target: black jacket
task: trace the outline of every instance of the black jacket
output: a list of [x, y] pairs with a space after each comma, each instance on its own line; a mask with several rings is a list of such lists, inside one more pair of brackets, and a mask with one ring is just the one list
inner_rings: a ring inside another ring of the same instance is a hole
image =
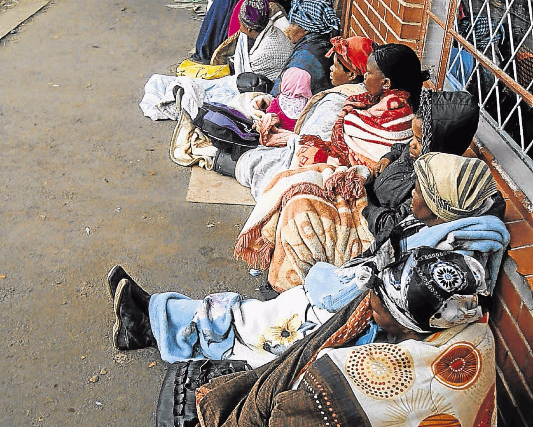
[[[387, 232], [405, 217], [411, 213], [411, 194], [416, 178], [414, 171], [414, 160], [409, 157], [409, 144], [394, 144], [390, 152], [383, 156], [391, 161], [381, 174], [367, 186], [369, 206], [363, 210], [363, 214], [367, 220], [371, 231], [376, 237], [378, 233]], [[427, 146], [423, 149], [423, 153], [432, 151], [461, 155], [468, 148], [477, 129], [479, 118], [479, 108], [474, 97], [467, 92], [430, 92], [431, 107], [425, 110], [429, 112], [422, 115], [422, 121], [430, 121], [431, 135], [423, 135], [423, 140]]]

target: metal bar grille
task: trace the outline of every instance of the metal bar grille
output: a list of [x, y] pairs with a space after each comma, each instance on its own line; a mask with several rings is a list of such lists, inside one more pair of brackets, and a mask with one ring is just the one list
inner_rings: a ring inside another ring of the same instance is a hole
[[524, 154], [533, 158], [533, 7], [531, 0], [458, 0], [456, 7], [453, 0], [446, 24], [428, 11], [428, 16], [440, 25], [446, 32], [445, 41], [449, 43], [450, 48], [445, 50], [443, 61], [446, 65], [441, 68], [437, 81], [456, 90], [467, 90], [477, 96], [481, 107], [491, 118], [498, 130], [514, 141]]

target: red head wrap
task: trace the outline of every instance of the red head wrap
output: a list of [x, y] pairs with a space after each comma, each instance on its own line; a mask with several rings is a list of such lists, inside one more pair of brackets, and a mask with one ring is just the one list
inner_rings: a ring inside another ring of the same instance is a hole
[[345, 39], [339, 36], [331, 39], [332, 47], [325, 57], [330, 57], [335, 53], [337, 54], [340, 61], [352, 71], [359, 73], [363, 76], [366, 71], [366, 66], [368, 58], [372, 52], [372, 40], [366, 37], [356, 36]]

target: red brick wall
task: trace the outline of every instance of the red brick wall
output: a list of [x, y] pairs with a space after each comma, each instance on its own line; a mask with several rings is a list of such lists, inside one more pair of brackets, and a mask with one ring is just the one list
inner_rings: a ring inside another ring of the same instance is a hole
[[532, 313], [533, 303], [533, 214], [526, 206], [528, 201], [520, 190], [513, 190], [514, 185], [502, 177], [493, 163], [494, 158], [488, 150], [473, 146], [468, 154], [484, 159], [490, 166], [499, 188], [506, 200], [506, 209], [504, 221], [511, 235], [509, 250], [504, 260], [494, 295], [494, 305], [491, 311], [490, 324], [493, 331], [496, 343], [497, 383], [498, 417], [499, 425], [509, 427], [524, 427], [533, 425], [533, 317]]
[[415, 49], [417, 48], [418, 39], [420, 31], [420, 23], [422, 19], [424, 0], [412, 0], [408, 1], [400, 0], [353, 0], [347, 2], [344, 19], [344, 32], [347, 36], [360, 35], [366, 36], [381, 44], [388, 43], [400, 43], [408, 45]]

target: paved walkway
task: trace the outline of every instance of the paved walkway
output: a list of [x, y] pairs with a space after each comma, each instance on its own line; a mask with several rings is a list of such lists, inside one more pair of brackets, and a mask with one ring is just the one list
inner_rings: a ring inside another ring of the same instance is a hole
[[165, 8], [169, 0], [141, 1], [59, 0], [52, 3], [23, 25], [18, 32], [0, 41], [0, 321], [1, 363], [0, 424], [4, 426], [151, 426], [164, 368], [155, 349], [120, 354], [111, 347], [111, 328], [114, 321], [104, 281], [108, 268], [119, 262], [150, 291], [177, 289], [197, 297], [213, 291], [231, 289], [253, 295], [259, 279], [251, 278], [245, 265], [232, 259], [233, 244], [249, 212], [250, 207], [194, 204], [184, 202], [190, 171], [172, 163], [167, 151], [174, 122], [152, 122], [143, 116], [138, 106], [146, 80], [154, 73], [168, 73], [168, 67], [184, 58], [194, 43], [199, 26], [188, 11]]

